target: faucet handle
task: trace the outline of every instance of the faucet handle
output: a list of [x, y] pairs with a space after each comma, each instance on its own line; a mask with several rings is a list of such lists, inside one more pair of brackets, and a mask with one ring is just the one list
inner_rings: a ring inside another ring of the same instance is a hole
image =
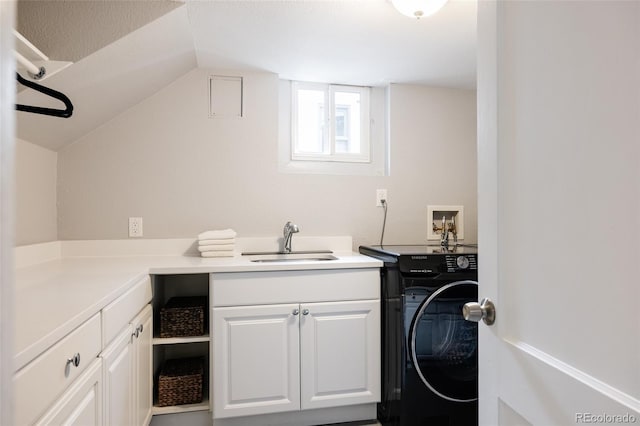
[[285, 224], [284, 228], [284, 232], [285, 234], [290, 233], [295, 233], [299, 232], [299, 229], [297, 225], [292, 223], [293, 222], [289, 221]]

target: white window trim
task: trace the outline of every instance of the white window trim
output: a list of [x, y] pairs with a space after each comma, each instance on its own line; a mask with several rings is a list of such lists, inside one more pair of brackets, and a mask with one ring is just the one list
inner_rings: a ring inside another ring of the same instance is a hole
[[388, 87], [371, 87], [370, 98], [370, 139], [371, 143], [370, 162], [366, 163], [321, 161], [292, 160], [291, 156], [292, 148], [291, 138], [292, 134], [291, 118], [292, 104], [292, 80], [280, 80], [279, 87], [279, 106], [278, 169], [280, 173], [305, 174], [347, 175], [368, 176], [388, 176], [390, 172], [390, 159], [388, 119], [389, 104]]
[[[293, 81], [291, 87], [291, 160], [296, 161], [346, 162], [367, 163], [371, 162], [370, 115], [370, 87], [352, 86], [317, 83], [300, 82]], [[297, 111], [297, 92], [300, 89], [324, 91], [325, 117], [325, 130], [323, 136], [323, 143], [328, 145], [328, 153], [321, 154], [295, 152], [297, 129], [296, 115]], [[335, 146], [336, 139], [334, 117], [336, 92], [343, 92], [358, 93], [360, 97], [360, 111], [361, 115], [358, 125], [360, 126], [361, 152], [356, 154], [348, 153], [335, 153]]]

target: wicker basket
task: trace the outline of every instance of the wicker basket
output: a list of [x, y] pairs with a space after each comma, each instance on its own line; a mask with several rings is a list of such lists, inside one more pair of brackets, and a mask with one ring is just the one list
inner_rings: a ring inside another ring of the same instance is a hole
[[172, 297], [160, 311], [160, 338], [197, 336], [205, 335], [205, 317], [207, 301], [207, 297]]
[[172, 406], [176, 405], [202, 403], [203, 397], [203, 388], [204, 358], [199, 357], [197, 358], [172, 359], [165, 362], [162, 366], [158, 380], [158, 401], [157, 406]]

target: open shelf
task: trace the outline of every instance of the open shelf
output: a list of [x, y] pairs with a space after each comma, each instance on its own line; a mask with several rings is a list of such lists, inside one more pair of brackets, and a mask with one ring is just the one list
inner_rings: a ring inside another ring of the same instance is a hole
[[154, 337], [152, 343], [154, 345], [165, 345], [182, 344], [204, 342], [210, 342], [210, 334], [200, 336], [186, 337], [164, 338]]
[[[152, 415], [175, 414], [199, 411], [208, 411], [212, 408], [209, 394], [210, 384], [210, 355], [209, 351], [211, 340], [208, 313], [211, 305], [207, 302], [205, 307], [204, 318], [204, 334], [199, 336], [160, 338], [160, 311], [172, 297], [209, 297], [209, 274], [174, 274], [172, 275], [154, 275], [153, 286], [154, 335], [152, 339], [154, 378], [154, 405], [152, 411]], [[192, 357], [204, 357], [204, 367], [202, 389], [202, 403], [167, 406], [157, 406], [158, 400], [158, 377], [162, 366], [165, 361], [173, 359], [189, 358]]]
[[174, 406], [170, 406], [162, 407], [154, 406], [152, 412], [153, 415], [171, 414], [182, 413], [197, 411], [208, 411], [210, 408], [210, 404], [209, 400], [203, 400], [203, 402], [198, 404], [189, 404]]

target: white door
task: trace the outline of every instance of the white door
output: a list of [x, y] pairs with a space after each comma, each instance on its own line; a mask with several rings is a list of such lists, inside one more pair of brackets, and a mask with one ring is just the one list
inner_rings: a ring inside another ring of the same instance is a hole
[[109, 425], [133, 425], [133, 396], [134, 372], [133, 357], [132, 330], [130, 326], [120, 333], [101, 355], [103, 360], [104, 406], [104, 424]]
[[589, 423], [611, 424], [640, 423], [640, 168], [640, 1], [571, 1], [479, 2], [478, 77], [479, 171], [479, 297], [490, 297], [496, 304], [496, 324], [479, 326], [480, 423], [486, 425], [570, 425]]
[[213, 412], [214, 418], [221, 418], [299, 410], [300, 406], [299, 343], [299, 304], [294, 304], [278, 305], [250, 306], [214, 308], [214, 332], [213, 337], [214, 371]]
[[153, 400], [152, 397], [153, 375], [152, 366], [152, 309], [151, 305], [148, 305], [132, 322], [133, 330], [137, 330], [136, 336], [133, 342], [134, 366], [134, 384], [133, 391], [135, 396], [133, 400], [134, 405], [133, 410], [133, 424], [137, 426], [146, 426], [151, 422]]
[[380, 301], [362, 301], [301, 304], [300, 332], [301, 374], [301, 408], [306, 409], [376, 402], [380, 400]]

